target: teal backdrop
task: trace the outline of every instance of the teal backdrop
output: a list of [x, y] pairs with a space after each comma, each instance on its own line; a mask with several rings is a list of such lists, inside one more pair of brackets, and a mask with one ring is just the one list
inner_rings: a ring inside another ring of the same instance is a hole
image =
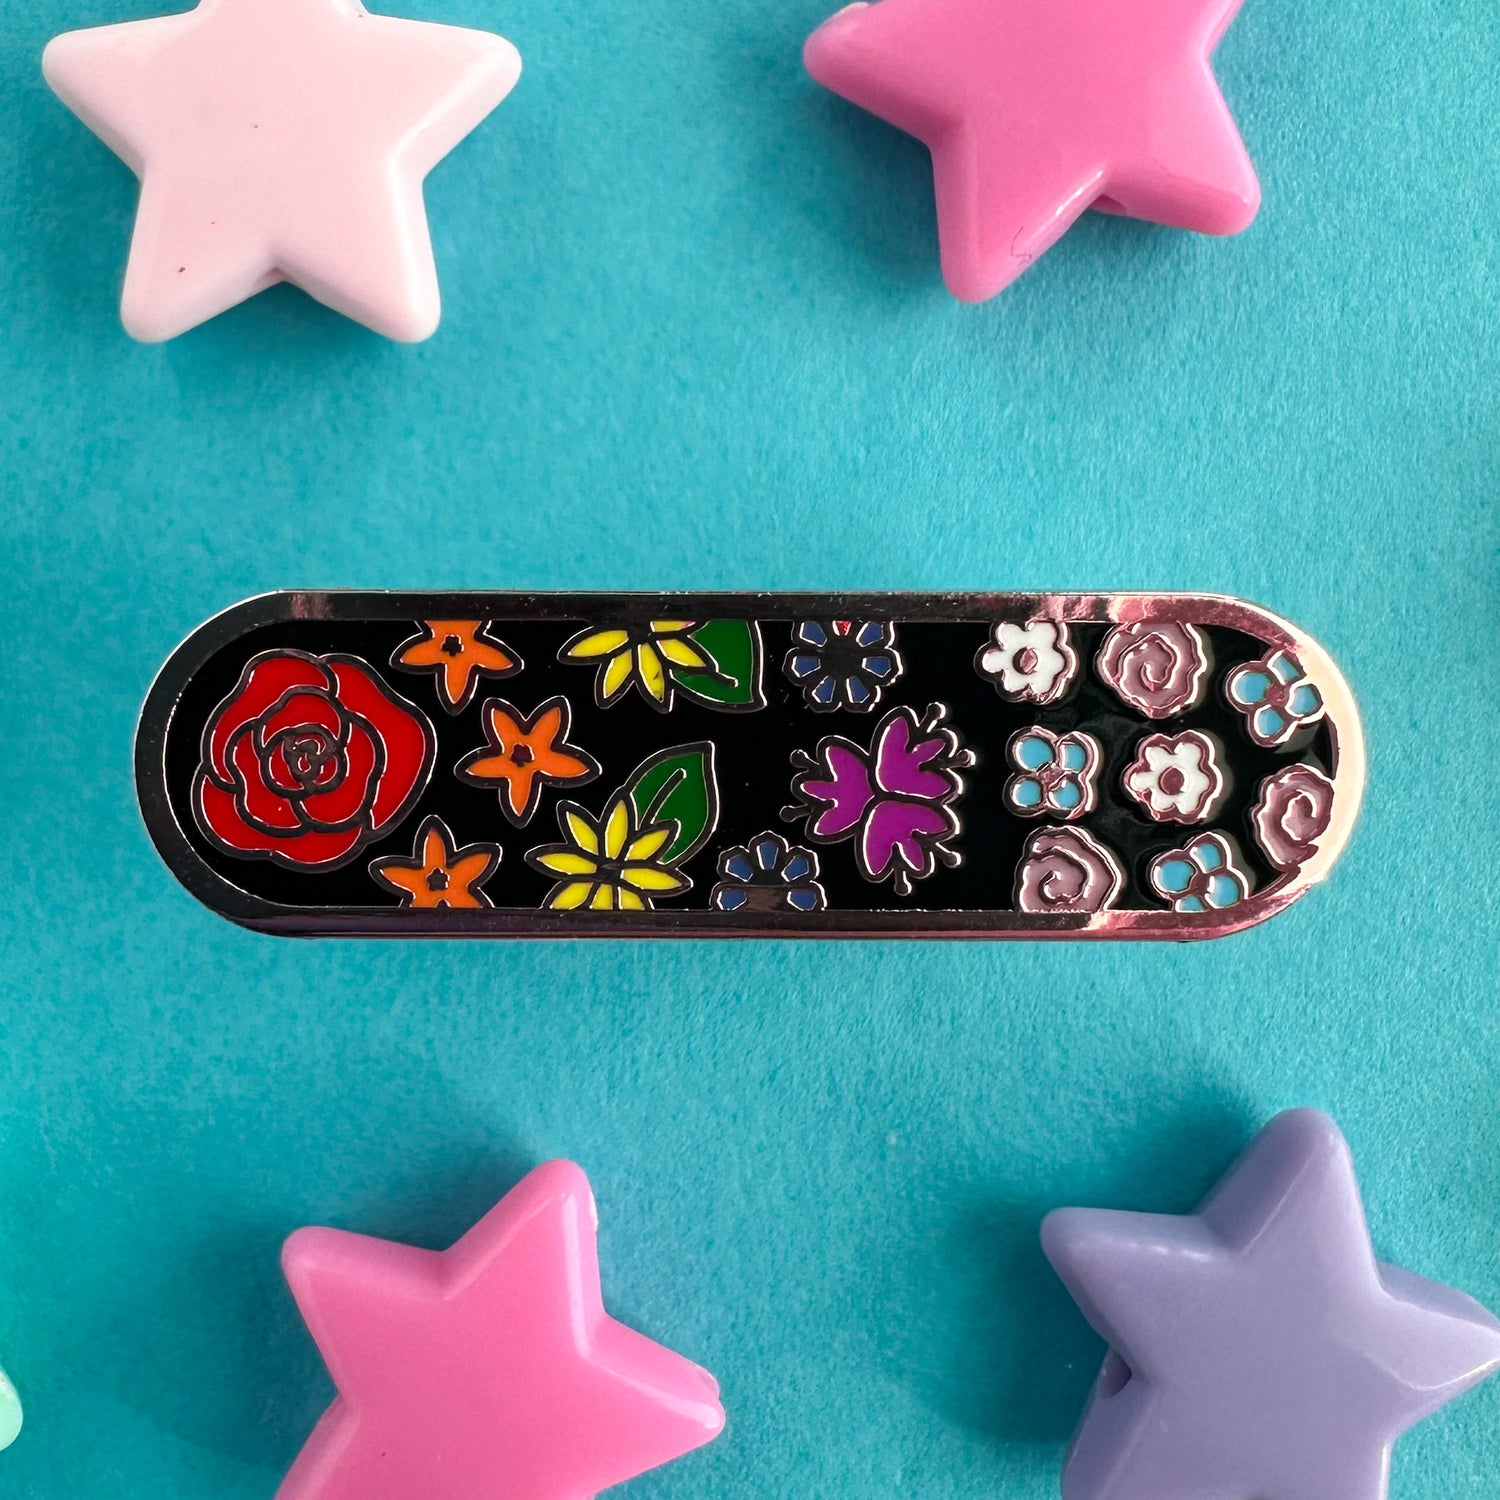
[[[428, 182], [445, 320], [429, 344], [399, 348], [282, 287], [161, 348], [131, 344], [115, 311], [136, 192], [131, 174], [44, 89], [38, 57], [52, 32], [152, 13], [144, 0], [14, 0], [0, 17], [0, 439], [4, 646], [0, 653], [0, 1359], [26, 1398], [27, 1429], [0, 1461], [0, 1493], [29, 1500], [267, 1500], [332, 1390], [277, 1271], [282, 1237], [313, 1221], [441, 1247], [542, 1159], [575, 1157], [599, 1195], [606, 1302], [622, 1318], [716, 1372], [730, 1417], [720, 1441], [621, 1490], [622, 1497], [852, 1496], [862, 1500], [1054, 1497], [1064, 1444], [1102, 1351], [1039, 1254], [1038, 1219], [1060, 1203], [1186, 1211], [1270, 1113], [1300, 1103], [1332, 1110], [1356, 1148], [1379, 1252], [1500, 1306], [1495, 727], [1500, 368], [1495, 199], [1500, 33], [1492, 0], [1390, 0], [1372, 9], [1250, 0], [1217, 55], [1221, 79], [1264, 180], [1261, 218], [1229, 242], [1090, 217], [997, 301], [966, 308], [940, 286], [927, 153], [813, 85], [798, 52], [832, 0], [402, 1], [402, 13], [500, 30], [525, 58], [518, 89]], [[1340, 661], [1362, 704], [1372, 769], [1361, 825], [1329, 883], [1261, 929], [1202, 946], [293, 943], [241, 932], [193, 903], [154, 856], [133, 802], [131, 732], [151, 676], [184, 633], [227, 603], [272, 587], [1179, 588], [1242, 593], [1305, 625]], [[1396, 1500], [1500, 1493], [1500, 1381], [1428, 1421], [1396, 1449]]]

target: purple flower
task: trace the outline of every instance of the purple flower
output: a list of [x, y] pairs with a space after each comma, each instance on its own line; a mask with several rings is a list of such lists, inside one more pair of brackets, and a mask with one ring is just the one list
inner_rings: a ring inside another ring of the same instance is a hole
[[940, 863], [956, 867], [961, 857], [946, 845], [961, 827], [952, 806], [964, 790], [961, 770], [972, 764], [973, 754], [960, 746], [956, 732], [941, 725], [947, 711], [943, 704], [931, 704], [921, 720], [913, 709], [898, 706], [881, 719], [868, 750], [840, 736], [827, 736], [819, 743], [815, 758], [799, 751], [792, 758], [800, 769], [791, 787], [800, 802], [783, 810], [784, 818], [807, 818], [807, 837], [825, 845], [853, 839], [857, 866], [865, 879], [875, 883], [889, 876], [898, 895], [910, 894], [913, 879], [929, 878]]

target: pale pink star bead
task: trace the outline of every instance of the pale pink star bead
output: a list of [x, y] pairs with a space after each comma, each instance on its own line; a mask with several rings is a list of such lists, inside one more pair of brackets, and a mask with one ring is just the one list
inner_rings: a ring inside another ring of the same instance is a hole
[[43, 56], [44, 75], [57, 94], [142, 180], [121, 305], [126, 331], [144, 341], [168, 340], [283, 279], [394, 340], [428, 338], [439, 322], [440, 298], [421, 189], [425, 175], [505, 97], [520, 76], [520, 55], [506, 39], [481, 31], [372, 15], [354, 0], [205, 0], [188, 13], [67, 33], [52, 39]]

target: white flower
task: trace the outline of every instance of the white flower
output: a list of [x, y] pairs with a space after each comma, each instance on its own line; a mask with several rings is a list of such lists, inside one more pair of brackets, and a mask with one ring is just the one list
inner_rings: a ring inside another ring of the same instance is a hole
[[1217, 747], [1211, 736], [1198, 731], [1186, 731], [1173, 736], [1158, 733], [1146, 736], [1138, 743], [1136, 757], [1122, 777], [1125, 789], [1153, 820], [1160, 822], [1195, 823], [1210, 819], [1225, 788], [1225, 777], [1219, 763]]
[[1077, 668], [1077, 657], [1069, 643], [1066, 623], [1036, 618], [1022, 625], [1008, 621], [995, 625], [992, 630], [993, 644], [980, 652], [977, 663], [979, 672], [992, 680], [999, 695], [1011, 701], [1046, 705], [1059, 701], [1071, 683]]

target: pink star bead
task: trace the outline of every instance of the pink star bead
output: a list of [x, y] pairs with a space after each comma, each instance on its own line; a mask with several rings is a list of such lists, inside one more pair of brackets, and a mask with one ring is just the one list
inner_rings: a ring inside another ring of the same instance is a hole
[[434, 1253], [326, 1228], [299, 1229], [286, 1243], [282, 1260], [290, 1286], [339, 1391], [283, 1482], [277, 1500], [580, 1500], [709, 1442], [724, 1425], [717, 1384], [708, 1372], [610, 1318], [602, 1307], [596, 1249], [596, 1215], [589, 1184], [577, 1165], [559, 1160], [535, 1169], [449, 1250]]
[[327, 305], [397, 340], [420, 340], [436, 329], [441, 304], [420, 186], [426, 174], [506, 96], [520, 75], [520, 56], [505, 39], [485, 32], [371, 15], [354, 0], [206, 0], [185, 14], [65, 33], [46, 46], [42, 68], [51, 87], [141, 178], [141, 193], [121, 303], [126, 331], [147, 342], [171, 338], [281, 280], [293, 282]]
[[925, 142], [932, 153], [943, 275], [954, 296], [973, 302], [991, 297], [1009, 284], [1091, 207], [1205, 233], [1230, 234], [1248, 227], [1261, 201], [1254, 170], [1212, 73], [1209, 58], [1241, 0], [879, 0], [842, 9], [813, 33], [804, 48], [807, 69], [823, 85]]

